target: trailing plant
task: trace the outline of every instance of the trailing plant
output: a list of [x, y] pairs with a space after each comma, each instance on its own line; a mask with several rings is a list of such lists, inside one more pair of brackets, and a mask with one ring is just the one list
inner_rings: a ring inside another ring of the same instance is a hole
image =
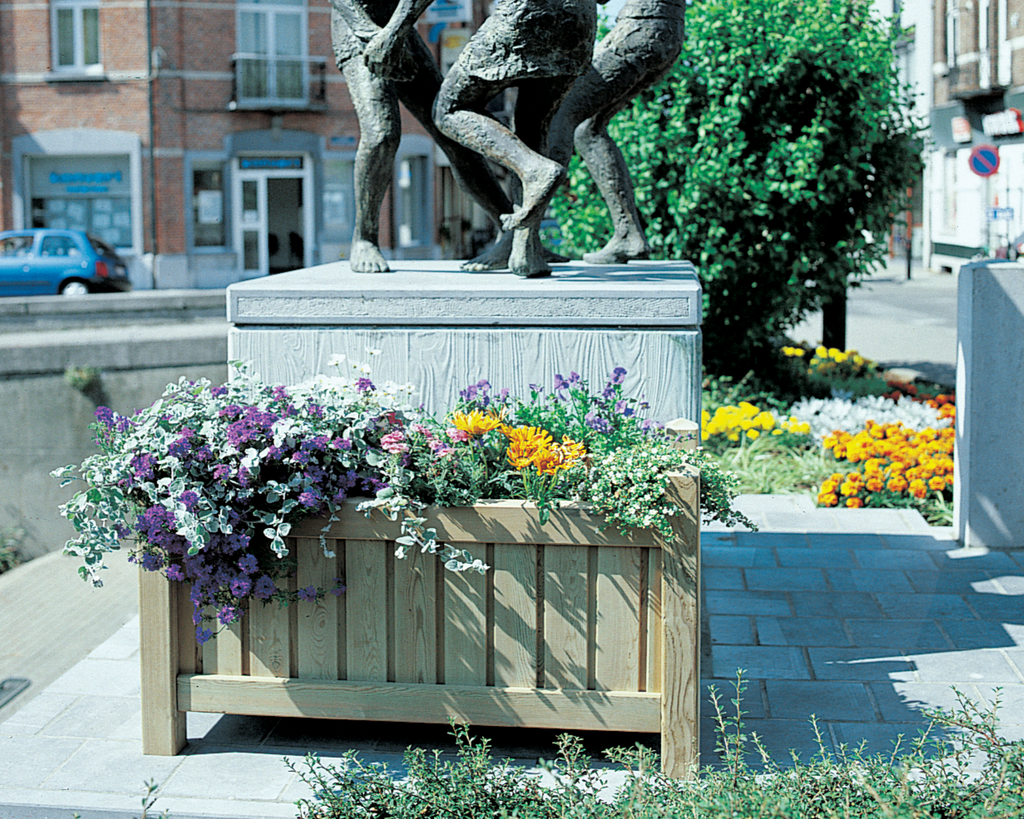
[[25, 533], [23, 529], [18, 528], [0, 527], [0, 574], [21, 563], [21, 550]]
[[79, 534], [64, 550], [83, 559], [82, 576], [98, 584], [104, 557], [131, 536], [136, 542], [130, 558], [174, 581], [188, 582], [198, 641], [212, 637], [211, 620], [227, 626], [243, 615], [245, 601], [310, 601], [345, 591], [341, 577], [325, 587], [289, 588], [279, 581], [294, 571], [285, 540], [295, 523], [310, 517], [326, 518], [325, 533], [349, 496], [366, 515], [376, 510], [401, 524], [395, 550], [401, 558], [411, 547], [438, 554], [448, 570], [488, 570], [480, 557], [439, 540], [423, 514], [429, 505], [469, 505], [484, 499], [515, 498], [536, 502], [543, 524], [561, 501], [587, 501], [620, 528], [643, 526], [671, 532], [670, 517], [679, 513], [668, 491], [668, 473], [693, 465], [702, 468], [701, 497], [704, 515], [711, 519], [750, 523], [729, 505], [734, 494], [732, 479], [701, 454], [675, 449], [660, 426], [641, 416], [643, 401], [622, 396], [625, 370], [616, 367], [602, 391], [594, 393], [579, 375], [556, 376], [553, 389], [518, 399], [503, 391], [493, 398], [485, 381], [467, 388], [454, 411], [436, 419], [409, 405], [410, 387], [374, 386], [368, 369], [356, 364], [349, 376], [323, 377], [293, 388], [266, 384], [240, 364], [234, 378], [217, 388], [206, 381], [173, 383], [158, 402], [128, 418], [101, 406], [94, 426], [100, 453], [53, 473], [65, 483], [80, 479], [88, 485], [61, 508]]

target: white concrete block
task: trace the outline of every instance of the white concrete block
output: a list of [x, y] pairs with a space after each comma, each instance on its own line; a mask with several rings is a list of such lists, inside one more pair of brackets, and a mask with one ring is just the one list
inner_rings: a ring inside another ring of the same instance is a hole
[[962, 266], [958, 281], [958, 307], [957, 408], [954, 485], [954, 531], [962, 545], [1002, 548], [1024, 546], [1024, 451], [1020, 443], [1024, 437], [1024, 418], [1019, 391], [1024, 379], [1024, 264], [1012, 262], [981, 262]]

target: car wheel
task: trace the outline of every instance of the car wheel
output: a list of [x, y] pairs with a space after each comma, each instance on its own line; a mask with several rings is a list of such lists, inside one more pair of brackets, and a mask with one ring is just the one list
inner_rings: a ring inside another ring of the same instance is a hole
[[66, 296], [80, 296], [87, 295], [89, 291], [87, 286], [84, 282], [73, 280], [63, 284], [60, 289], [60, 294]]

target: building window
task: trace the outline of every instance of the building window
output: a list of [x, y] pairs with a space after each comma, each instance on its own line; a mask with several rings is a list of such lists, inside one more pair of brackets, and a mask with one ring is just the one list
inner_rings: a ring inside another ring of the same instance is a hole
[[946, 63], [951, 68], [955, 67], [960, 53], [960, 22], [959, 9], [954, 5], [947, 9], [946, 18], [946, 50], [947, 54]]
[[226, 245], [224, 210], [224, 172], [222, 163], [195, 162], [192, 171], [192, 211], [193, 245], [197, 247], [222, 247]]
[[53, 62], [55, 70], [89, 72], [99, 70], [101, 66], [100, 57], [99, 6], [98, 0], [52, 0], [52, 28]]
[[238, 52], [235, 56], [237, 97], [241, 101], [277, 101], [293, 104], [305, 102], [308, 87], [307, 32], [307, 16], [305, 0], [241, 0], [238, 5]]
[[399, 159], [396, 183], [398, 206], [398, 242], [401, 247], [405, 248], [430, 244], [430, 225], [429, 218], [431, 211], [429, 200], [430, 189], [428, 176], [429, 170], [429, 162], [426, 156], [410, 155]]
[[66, 157], [34, 157], [29, 160], [29, 172], [31, 213], [27, 222], [34, 228], [72, 229], [87, 232], [118, 248], [132, 248], [131, 180], [128, 156], [70, 156]]

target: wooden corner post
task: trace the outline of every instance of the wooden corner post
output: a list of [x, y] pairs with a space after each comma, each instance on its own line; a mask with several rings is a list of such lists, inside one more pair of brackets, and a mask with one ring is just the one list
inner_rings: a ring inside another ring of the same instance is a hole
[[662, 576], [663, 682], [661, 698], [661, 752], [663, 773], [674, 778], [691, 778], [695, 776], [699, 750], [700, 685], [700, 555], [699, 533], [700, 513], [699, 472], [693, 470], [670, 477], [669, 496], [682, 510], [674, 525], [675, 537], [660, 538], [662, 549]]
[[172, 756], [179, 753], [186, 744], [186, 714], [177, 708], [177, 679], [179, 667], [178, 599], [182, 584], [169, 581], [159, 572], [146, 571], [140, 567], [140, 656], [143, 754]]

